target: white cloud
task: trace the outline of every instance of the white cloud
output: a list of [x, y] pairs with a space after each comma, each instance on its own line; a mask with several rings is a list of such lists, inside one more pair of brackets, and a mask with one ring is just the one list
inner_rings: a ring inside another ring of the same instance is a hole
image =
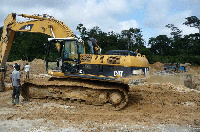
[[119, 26], [120, 24], [120, 26], [119, 30], [122, 31], [123, 30], [127, 30], [131, 28], [138, 28], [138, 24], [137, 24], [136, 20], [131, 20], [127, 21], [120, 22]]
[[199, 30], [197, 28], [191, 27], [185, 25], [182, 25], [178, 27], [184, 32], [181, 34], [185, 35], [197, 33], [199, 33]]
[[128, 0], [129, 5], [133, 8], [138, 9], [144, 9], [145, 5], [147, 5], [149, 2], [149, 0]]
[[[120, 14], [123, 13], [121, 14], [128, 13], [129, 9], [130, 11], [130, 6], [128, 5], [129, 3], [125, 0], [109, 0], [108, 4], [109, 3], [108, 5], [107, 3], [107, 8], [111, 10], [113, 14]], [[106, 2], [106, 0], [105, 0], [105, 4]]]
[[80, 4], [80, 3], [71, 4], [68, 9], [65, 10], [66, 13], [65, 13], [68, 18], [70, 18], [70, 21], [73, 21], [73, 24], [76, 23], [78, 23], [75, 25], [71, 25], [70, 27], [72, 27], [74, 29], [79, 23], [83, 23], [86, 28], [89, 29], [93, 28], [95, 26], [99, 26], [102, 31], [107, 32], [111, 31], [118, 32], [122, 32], [118, 30], [120, 29], [120, 26], [118, 18], [121, 16], [121, 17], [130, 11], [131, 7], [130, 8], [126, 0], [103, 0], [99, 2], [98, 2], [95, 0], [89, 0]]
[[148, 16], [145, 19], [145, 25], [149, 27], [155, 28], [162, 27], [163, 25], [163, 23], [165, 23], [168, 16], [168, 15], [170, 8], [170, 1], [168, 0], [151, 0], [149, 3], [149, 4], [147, 8], [146, 16]]

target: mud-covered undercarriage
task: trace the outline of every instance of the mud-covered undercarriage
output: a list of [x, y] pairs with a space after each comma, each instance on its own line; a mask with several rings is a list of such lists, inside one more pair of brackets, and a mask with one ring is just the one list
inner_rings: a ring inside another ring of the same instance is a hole
[[46, 82], [31, 83], [31, 81], [25, 82], [22, 86], [22, 95], [25, 99], [36, 98], [51, 98], [67, 100], [72, 100], [77, 101], [84, 102], [87, 104], [96, 105], [98, 105], [111, 104], [107, 106], [113, 106], [109, 108], [115, 110], [120, 110], [126, 106], [128, 102], [128, 86], [129, 85], [118, 82], [112, 82], [97, 80], [93, 80], [77, 78], [58, 78], [52, 77]]

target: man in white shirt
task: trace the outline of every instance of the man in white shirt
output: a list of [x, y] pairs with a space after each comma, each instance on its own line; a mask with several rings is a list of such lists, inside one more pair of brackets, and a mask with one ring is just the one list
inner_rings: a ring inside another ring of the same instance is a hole
[[26, 79], [29, 79], [29, 72], [30, 66], [27, 62], [25, 68], [26, 75]]

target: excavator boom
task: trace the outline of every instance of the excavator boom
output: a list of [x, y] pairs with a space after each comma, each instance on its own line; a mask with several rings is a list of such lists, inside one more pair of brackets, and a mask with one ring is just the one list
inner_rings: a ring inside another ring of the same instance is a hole
[[10, 30], [7, 28], [10, 24], [11, 25], [16, 22], [16, 15], [14, 14], [9, 14], [5, 20], [4, 23], [3, 32], [1, 37], [0, 46], [0, 59], [1, 67], [4, 67], [6, 63], [9, 53], [10, 49], [12, 45], [13, 40], [15, 35], [15, 31]]
[[9, 14], [7, 18], [5, 20], [4, 25], [3, 32], [0, 43], [0, 59], [1, 67], [4, 67], [8, 57], [9, 53], [15, 34], [16, 31], [21, 32], [26, 32], [43, 33], [48, 35], [52, 37], [53, 38], [61, 38], [74, 37], [74, 35], [70, 28], [64, 23], [61, 21], [55, 19], [55, 18], [47, 16], [47, 15], [40, 16], [38, 15], [29, 15], [23, 14], [17, 16], [22, 16], [22, 17], [32, 19], [32, 20], [21, 22], [16, 21], [16, 17], [17, 15], [14, 13], [11, 14]]

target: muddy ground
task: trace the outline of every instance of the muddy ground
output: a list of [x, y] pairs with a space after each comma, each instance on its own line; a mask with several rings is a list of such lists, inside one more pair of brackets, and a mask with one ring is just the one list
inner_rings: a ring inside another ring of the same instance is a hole
[[[129, 102], [127, 107], [120, 111], [113, 111], [108, 109], [107, 105], [103, 106], [97, 106], [87, 105], [81, 102], [75, 102], [52, 99], [32, 99], [29, 101], [23, 101], [23, 97], [20, 95], [21, 107], [13, 106], [11, 102], [11, 96], [12, 92], [11, 90], [0, 93], [0, 132], [15, 131], [61, 131], [167, 131], [200, 131], [200, 91], [188, 88], [183, 85], [185, 75], [156, 75], [150, 74], [150, 77], [147, 82], [142, 85], [135, 86], [130, 84], [130, 91], [129, 93], [130, 97]], [[40, 69], [36, 71], [32, 69], [31, 74], [31, 79], [38, 78], [45, 80], [45, 76], [37, 74], [43, 72], [44, 66]], [[31, 63], [31, 66], [38, 64], [43, 65], [43, 62], [39, 60], [35, 60], [35, 63]]]

